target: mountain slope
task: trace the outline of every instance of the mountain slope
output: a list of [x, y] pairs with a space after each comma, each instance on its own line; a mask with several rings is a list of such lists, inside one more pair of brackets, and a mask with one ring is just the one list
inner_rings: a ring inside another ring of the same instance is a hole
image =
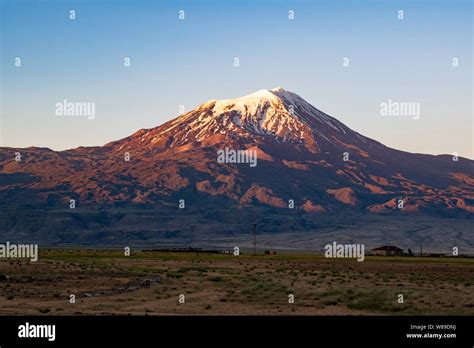
[[[295, 209], [315, 214], [337, 213], [349, 209], [364, 213], [428, 213], [440, 215], [470, 215], [474, 213], [474, 161], [462, 158], [455, 162], [448, 156], [413, 154], [391, 149], [350, 129], [339, 121], [318, 110], [299, 96], [280, 88], [261, 90], [240, 98], [208, 101], [195, 109], [156, 128], [140, 130], [128, 137], [99, 147], [84, 147], [58, 152], [43, 148], [30, 148], [24, 149], [0, 148], [0, 206], [32, 205], [50, 207], [68, 207], [71, 198], [77, 201], [78, 206], [125, 206], [176, 207], [182, 198], [188, 206], [217, 204], [222, 207], [257, 205], [288, 209], [289, 200], [294, 200]], [[218, 152], [225, 149], [256, 151], [257, 164], [254, 168], [247, 163], [218, 163]], [[15, 151], [23, 154], [20, 162], [15, 161]]]

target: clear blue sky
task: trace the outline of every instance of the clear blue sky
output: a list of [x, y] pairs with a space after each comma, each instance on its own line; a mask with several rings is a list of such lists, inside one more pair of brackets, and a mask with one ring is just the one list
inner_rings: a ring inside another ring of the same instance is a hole
[[[237, 97], [260, 89], [280, 86], [300, 95], [316, 107], [340, 120], [353, 129], [392, 147], [413, 152], [438, 154], [455, 152], [474, 159], [473, 125], [472, 48], [472, 2], [468, 0], [378, 1], [275, 1], [266, 0], [120, 1], [21, 1], [0, 0], [2, 13], [1, 30], [1, 89], [2, 105], [0, 145], [24, 147], [32, 145], [63, 149], [84, 145], [100, 145], [126, 136], [141, 128], [151, 128], [177, 116], [181, 103], [188, 111], [207, 100]], [[421, 102], [421, 119], [386, 117], [380, 115], [380, 103], [388, 100]], [[65, 99], [72, 101], [91, 101], [96, 103], [96, 119], [55, 116], [55, 104]], [[123, 66], [123, 57], [130, 57], [132, 66], [128, 69]], [[14, 57], [22, 57], [22, 68], [14, 67]], [[342, 57], [350, 57], [350, 67], [342, 67]], [[68, 11], [76, 10], [76, 21], [69, 20]], [[178, 12], [185, 9], [187, 19], [179, 21]], [[240, 57], [240, 68], [233, 67], [233, 57]], [[459, 67], [452, 68], [452, 57], [459, 57]], [[397, 17], [399, 9], [404, 10], [405, 19], [400, 21]], [[295, 20], [288, 20], [289, 9], [295, 10]]]

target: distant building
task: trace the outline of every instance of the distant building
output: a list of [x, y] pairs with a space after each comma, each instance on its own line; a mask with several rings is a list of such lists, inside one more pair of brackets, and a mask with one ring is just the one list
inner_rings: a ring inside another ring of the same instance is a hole
[[376, 248], [372, 249], [374, 255], [387, 256], [403, 256], [403, 249], [399, 248], [395, 246], [383, 246]]

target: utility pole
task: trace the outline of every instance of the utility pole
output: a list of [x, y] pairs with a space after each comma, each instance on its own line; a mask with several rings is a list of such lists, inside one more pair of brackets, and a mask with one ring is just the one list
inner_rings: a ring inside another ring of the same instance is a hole
[[420, 256], [423, 256], [422, 245], [420, 245]]
[[253, 230], [254, 242], [254, 253], [252, 254], [256, 255], [256, 225], [254, 222], [253, 226]]

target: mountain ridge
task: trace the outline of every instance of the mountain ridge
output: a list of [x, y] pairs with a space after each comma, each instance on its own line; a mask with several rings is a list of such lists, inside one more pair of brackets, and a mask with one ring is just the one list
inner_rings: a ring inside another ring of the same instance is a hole
[[[319, 110], [296, 94], [280, 88], [261, 90], [239, 98], [207, 101], [194, 109], [159, 126], [148, 129], [141, 129], [127, 137], [99, 146], [57, 151], [31, 147], [23, 149], [0, 148], [0, 197], [11, 204], [21, 204], [27, 195], [30, 201], [47, 206], [65, 206], [72, 197], [83, 205], [97, 206], [113, 204], [175, 205], [180, 198], [188, 202], [197, 202], [204, 197], [203, 206], [208, 201], [224, 201], [226, 205], [259, 204], [283, 209], [287, 208], [289, 199], [295, 201], [297, 208], [309, 213], [336, 212], [344, 208], [357, 209], [367, 213], [412, 212], [451, 213], [474, 214], [474, 161], [460, 157], [456, 163], [449, 156], [414, 154], [390, 148], [351, 129], [336, 119]], [[217, 151], [225, 147], [256, 151], [259, 165], [254, 169], [235, 163], [217, 163]], [[14, 152], [23, 152], [23, 161], [14, 161]], [[403, 208], [398, 208], [398, 200], [404, 200]]]

